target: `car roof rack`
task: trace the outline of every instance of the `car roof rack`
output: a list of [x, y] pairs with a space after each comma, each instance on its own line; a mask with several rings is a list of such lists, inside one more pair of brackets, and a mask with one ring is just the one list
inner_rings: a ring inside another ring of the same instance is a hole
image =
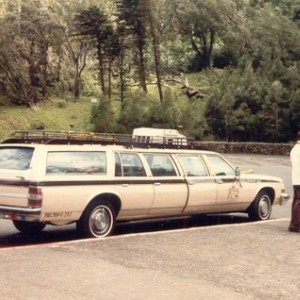
[[22, 143], [31, 144], [35, 143], [42, 144], [57, 144], [61, 145], [66, 144], [75, 144], [79, 145], [88, 144], [115, 145], [121, 145], [130, 148], [136, 147], [141, 148], [154, 148], [187, 149], [191, 149], [195, 148], [194, 140], [190, 138], [173, 138], [171, 139], [160, 137], [160, 142], [151, 142], [150, 139], [140, 139], [137, 137], [127, 134], [103, 133], [86, 132], [64, 131], [54, 131], [32, 130], [27, 131], [16, 131], [8, 138], [1, 142], [2, 144], [15, 143]]

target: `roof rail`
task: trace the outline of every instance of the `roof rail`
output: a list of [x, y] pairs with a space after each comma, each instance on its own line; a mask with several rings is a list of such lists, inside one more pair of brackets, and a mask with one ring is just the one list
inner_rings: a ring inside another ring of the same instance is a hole
[[142, 140], [130, 135], [126, 134], [104, 133], [85, 132], [65, 131], [49, 131], [32, 130], [28, 131], [16, 131], [7, 139], [1, 142], [2, 144], [13, 143], [25, 143], [30, 144], [34, 143], [45, 144], [90, 144], [113, 145], [121, 145], [132, 148], [132, 147], [147, 148], [163, 148], [178, 149], [180, 148], [185, 149], [190, 148], [188, 149], [194, 148], [193, 143], [193, 139], [174, 138], [170, 140], [162, 138], [160, 141], [151, 142], [150, 140]]

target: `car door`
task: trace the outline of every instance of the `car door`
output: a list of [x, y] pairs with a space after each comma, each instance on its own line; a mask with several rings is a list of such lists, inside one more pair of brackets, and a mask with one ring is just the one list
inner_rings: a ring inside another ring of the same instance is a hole
[[188, 199], [187, 204], [184, 211], [186, 213], [202, 213], [211, 212], [213, 207], [217, 200], [217, 184], [214, 177], [210, 176], [206, 165], [201, 155], [197, 154], [181, 154], [176, 156], [184, 171], [188, 188]]
[[152, 179], [154, 191], [154, 200], [153, 205], [148, 215], [157, 216], [164, 215], [166, 216], [177, 215], [181, 214], [186, 204], [188, 192], [186, 183], [184, 177], [180, 175], [178, 170], [170, 154], [160, 153], [144, 153], [143, 155], [148, 164], [152, 174]]
[[138, 153], [128, 152], [118, 152], [114, 154], [115, 160], [115, 185], [121, 199], [121, 210], [118, 216], [119, 219], [126, 217], [138, 218], [147, 216], [153, 204], [154, 198], [154, 191], [152, 182], [147, 175], [144, 167]]
[[240, 198], [240, 194], [242, 186], [236, 174], [235, 168], [224, 158], [220, 155], [214, 153], [205, 155], [205, 159], [207, 160], [210, 170], [214, 178], [217, 185], [217, 200], [213, 208], [213, 212], [223, 212], [236, 211], [240, 209], [243, 205]]

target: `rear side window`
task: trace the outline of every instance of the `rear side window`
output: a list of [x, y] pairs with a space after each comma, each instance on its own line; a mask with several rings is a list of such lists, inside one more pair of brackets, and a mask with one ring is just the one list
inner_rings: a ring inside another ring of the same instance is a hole
[[132, 153], [115, 153], [115, 176], [123, 176], [127, 177], [142, 176], [146, 176], [146, 173], [142, 164], [139, 158], [138, 154]]
[[176, 170], [170, 156], [166, 154], [143, 154], [151, 170], [152, 174], [154, 177], [159, 176], [177, 176]]
[[34, 150], [34, 148], [22, 147], [7, 147], [3, 148], [0, 148], [0, 169], [19, 170], [25, 170], [29, 169], [29, 168]]
[[46, 171], [47, 175], [56, 174], [77, 175], [94, 175], [105, 175], [107, 171], [106, 153], [98, 151], [92, 152], [69, 152], [63, 151], [65, 152], [49, 152], [47, 159], [47, 167]]

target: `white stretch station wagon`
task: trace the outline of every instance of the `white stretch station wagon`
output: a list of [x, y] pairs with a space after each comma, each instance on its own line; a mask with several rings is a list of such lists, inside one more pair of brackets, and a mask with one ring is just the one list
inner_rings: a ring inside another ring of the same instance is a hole
[[10, 139], [0, 144], [0, 218], [12, 220], [18, 230], [25, 233], [35, 233], [41, 231], [47, 224], [63, 225], [75, 222], [80, 233], [88, 237], [104, 237], [113, 233], [114, 227], [118, 221], [212, 213], [221, 213], [242, 212], [247, 213], [252, 220], [265, 220], [270, 217], [272, 206], [287, 201], [288, 195], [284, 193], [284, 185], [282, 179], [275, 177], [251, 174], [242, 174], [218, 153], [206, 151], [185, 149], [163, 149], [109, 144], [107, 135], [102, 140], [102, 144], [91, 135], [81, 136], [77, 134], [62, 138], [60, 134], [48, 134], [43, 133], [43, 138], [27, 135], [21, 139]]

